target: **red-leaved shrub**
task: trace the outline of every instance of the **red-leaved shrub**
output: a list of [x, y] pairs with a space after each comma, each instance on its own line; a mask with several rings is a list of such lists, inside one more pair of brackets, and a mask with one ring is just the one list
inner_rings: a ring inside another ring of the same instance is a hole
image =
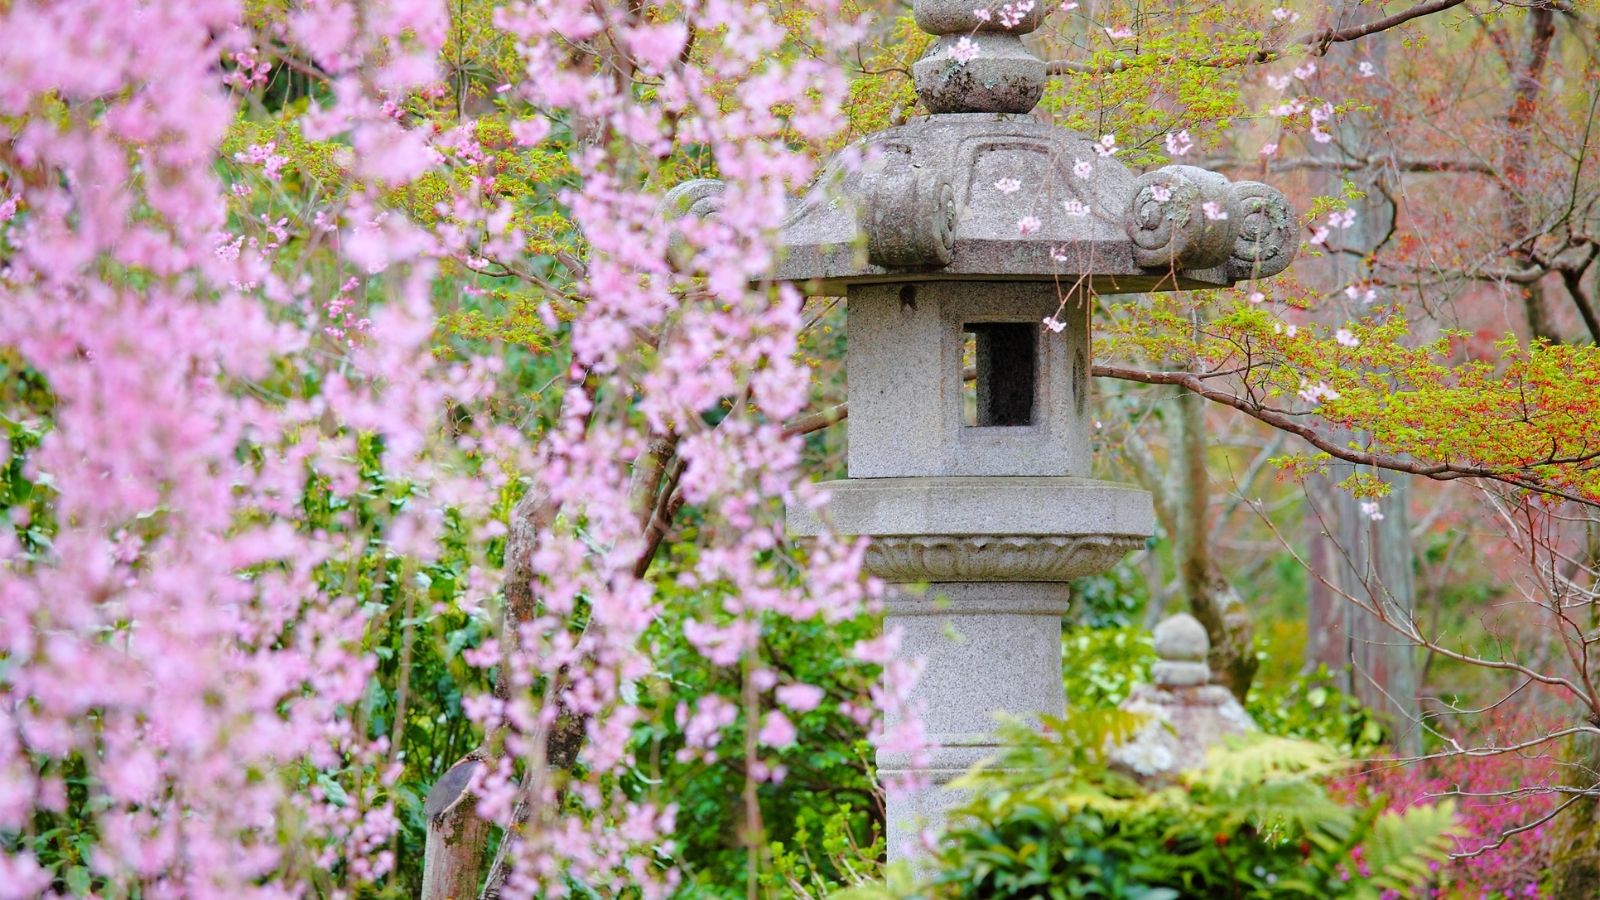
[[1560, 799], [1549, 788], [1561, 784], [1557, 761], [1552, 750], [1490, 755], [1453, 756], [1407, 765], [1374, 762], [1337, 782], [1334, 789], [1354, 799], [1384, 795], [1394, 809], [1449, 799], [1457, 805], [1459, 827], [1453, 858], [1436, 866], [1437, 878], [1428, 896], [1442, 898], [1541, 897], [1540, 881], [1550, 862], [1549, 822], [1512, 833], [1549, 815]]

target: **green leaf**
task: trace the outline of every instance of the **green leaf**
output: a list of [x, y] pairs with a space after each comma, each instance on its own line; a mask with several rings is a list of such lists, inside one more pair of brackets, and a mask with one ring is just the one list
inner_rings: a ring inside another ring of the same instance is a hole
[[317, 777], [316, 782], [330, 801], [336, 805], [341, 807], [349, 805], [350, 799], [344, 788], [327, 773], [319, 773]]

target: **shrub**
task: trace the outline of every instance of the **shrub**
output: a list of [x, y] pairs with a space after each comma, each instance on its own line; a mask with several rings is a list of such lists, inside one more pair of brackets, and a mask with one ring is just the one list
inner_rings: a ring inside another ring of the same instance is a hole
[[[1378, 720], [1352, 697], [1333, 686], [1334, 676], [1323, 666], [1311, 673], [1292, 674], [1270, 683], [1258, 676], [1245, 705], [1255, 722], [1266, 734], [1317, 741], [1353, 757], [1367, 756], [1382, 743], [1385, 733]], [[1063, 637], [1065, 693], [1069, 710], [1111, 709], [1125, 699], [1134, 684], [1150, 680], [1150, 666], [1156, 659], [1152, 635], [1142, 627], [1126, 626], [1109, 628], [1068, 628]], [[1281, 653], [1283, 648], [1258, 640], [1258, 653]]]
[[1426, 896], [1470, 898], [1544, 896], [1539, 887], [1553, 854], [1549, 822], [1511, 835], [1510, 830], [1533, 823], [1548, 815], [1561, 798], [1545, 788], [1561, 783], [1557, 759], [1503, 754], [1494, 756], [1445, 758], [1421, 765], [1401, 766], [1375, 764], [1367, 770], [1340, 778], [1333, 788], [1344, 797], [1363, 799], [1386, 796], [1392, 808], [1403, 809], [1444, 796], [1456, 799], [1459, 827], [1452, 849], [1454, 857], [1438, 862]]
[[1259, 736], [1213, 753], [1207, 767], [1166, 785], [1148, 787], [1107, 766], [1104, 751], [1112, 742], [1125, 740], [1139, 719], [1123, 713], [1101, 712], [1048, 723], [1051, 733], [1040, 737], [1019, 727], [1010, 736], [1018, 745], [993, 769], [974, 772], [964, 780], [975, 798], [955, 816], [930, 878], [919, 885], [902, 870], [881, 884], [838, 893], [834, 900], [879, 900], [908, 897], [966, 898], [1083, 897], [1165, 900], [1181, 897], [1252, 898], [1301, 896], [1375, 898], [1394, 890], [1407, 896], [1430, 877], [1429, 864], [1444, 858], [1453, 826], [1450, 803], [1385, 813], [1383, 802], [1343, 805], [1322, 783], [1342, 762], [1336, 752], [1311, 742]]

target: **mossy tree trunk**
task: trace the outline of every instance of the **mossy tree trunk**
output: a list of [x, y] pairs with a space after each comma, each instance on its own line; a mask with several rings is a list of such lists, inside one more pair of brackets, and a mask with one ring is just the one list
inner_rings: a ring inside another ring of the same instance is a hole
[[[1574, 801], [1557, 815], [1552, 824], [1552, 864], [1551, 897], [1560, 900], [1591, 900], [1600, 896], [1600, 797], [1592, 794]], [[1600, 782], [1600, 737], [1587, 734], [1574, 736], [1565, 755], [1569, 764], [1568, 786], [1593, 791]]]
[[1206, 467], [1205, 399], [1185, 392], [1178, 400], [1180, 444], [1176, 538], [1180, 579], [1192, 614], [1204, 625], [1210, 641], [1209, 661], [1215, 682], [1223, 684], [1243, 703], [1259, 666], [1254, 649], [1254, 621], [1240, 594], [1222, 573], [1211, 544], [1210, 483]]

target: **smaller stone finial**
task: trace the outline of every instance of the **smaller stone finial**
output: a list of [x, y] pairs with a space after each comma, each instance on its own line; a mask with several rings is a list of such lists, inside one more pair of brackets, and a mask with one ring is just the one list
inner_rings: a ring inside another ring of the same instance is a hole
[[1043, 0], [914, 0], [914, 18], [921, 29], [939, 38], [912, 70], [917, 93], [930, 113], [1025, 113], [1031, 111], [1041, 97], [1047, 77], [1045, 64], [1022, 45], [1021, 36], [1037, 29], [1044, 16]]
[[1211, 674], [1206, 661], [1209, 651], [1209, 641], [1203, 626], [1192, 615], [1181, 613], [1163, 620], [1154, 631], [1154, 642], [1158, 660], [1153, 667], [1152, 673], [1156, 684], [1165, 687], [1182, 687], [1208, 684]]
[[1190, 614], [1177, 614], [1161, 622], [1155, 629], [1155, 648], [1159, 658], [1153, 668], [1154, 685], [1137, 685], [1119, 707], [1150, 719], [1125, 743], [1111, 750], [1111, 762], [1141, 778], [1162, 781], [1203, 765], [1207, 750], [1231, 735], [1244, 734], [1255, 727], [1245, 710], [1226, 688], [1209, 684], [1209, 670], [1205, 661], [1210, 646], [1204, 627]]

